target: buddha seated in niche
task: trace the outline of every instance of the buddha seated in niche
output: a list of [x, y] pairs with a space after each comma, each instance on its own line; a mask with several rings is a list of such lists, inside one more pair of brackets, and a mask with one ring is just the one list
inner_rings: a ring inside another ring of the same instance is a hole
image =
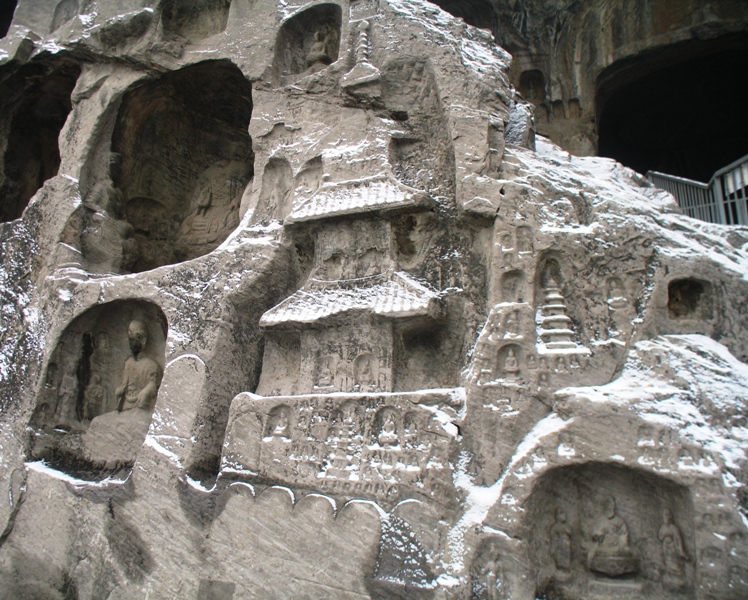
[[593, 544], [588, 555], [588, 566], [591, 571], [612, 577], [634, 574], [638, 572], [638, 561], [629, 547], [629, 537], [627, 525], [621, 517], [616, 514], [616, 506], [614, 498], [609, 498], [606, 504], [605, 513], [595, 521], [592, 531], [591, 539]]
[[395, 415], [391, 412], [387, 412], [384, 417], [382, 429], [378, 437], [379, 444], [383, 447], [388, 447], [396, 445], [400, 442], [396, 432]]
[[337, 41], [337, 33], [336, 28], [329, 24], [324, 24], [314, 33], [314, 41], [311, 46], [310, 50], [306, 57], [306, 65], [308, 69], [314, 70], [318, 70], [332, 63]]

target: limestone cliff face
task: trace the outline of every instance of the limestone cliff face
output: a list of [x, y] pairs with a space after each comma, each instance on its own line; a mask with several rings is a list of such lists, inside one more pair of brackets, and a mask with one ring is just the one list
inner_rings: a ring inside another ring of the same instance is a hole
[[0, 484], [8, 501], [0, 504], [0, 598], [54, 598], [742, 598], [748, 593], [748, 538], [745, 494], [748, 378], [748, 229], [699, 223], [681, 215], [670, 196], [611, 159], [573, 157], [534, 131], [533, 108], [512, 86], [512, 59], [489, 35], [420, 0], [367, 0], [279, 4], [269, 0], [97, 3], [20, 1], [0, 51], [0, 111], [3, 325], [0, 340]]

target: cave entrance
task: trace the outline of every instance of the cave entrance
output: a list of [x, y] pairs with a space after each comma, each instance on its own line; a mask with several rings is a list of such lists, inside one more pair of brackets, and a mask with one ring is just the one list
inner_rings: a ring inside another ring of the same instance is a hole
[[743, 76], [748, 70], [748, 35], [735, 35], [706, 41], [696, 40], [676, 44], [615, 63], [600, 74], [597, 85], [598, 154], [615, 159], [641, 173], [652, 170], [704, 182], [708, 181], [714, 172], [748, 153], [748, 117], [745, 112], [745, 97], [742, 85]]
[[16, 6], [17, 6], [17, 0], [12, 0], [4, 2], [0, 6], [0, 39], [6, 36], [12, 22]]
[[244, 190], [253, 175], [254, 156], [248, 130], [252, 107], [250, 83], [238, 68], [228, 61], [206, 61], [164, 75], [159, 79], [139, 85], [126, 94], [118, 115], [112, 141], [112, 150], [116, 159], [112, 167], [112, 182], [120, 191], [115, 212], [132, 226], [137, 247], [133, 253], [131, 263], [122, 267], [123, 271], [140, 272], [202, 256], [219, 246], [238, 225], [240, 201]]
[[491, 2], [487, 0], [430, 0], [435, 4], [445, 11], [458, 18], [462, 18], [467, 24], [483, 29], [489, 29], [492, 33], [497, 31], [498, 25], [498, 17], [496, 10]]
[[42, 186], [44, 182], [57, 174], [60, 164], [59, 135], [72, 108], [71, 95], [80, 72], [80, 67], [71, 61], [58, 58], [30, 63], [19, 67], [15, 64], [8, 65], [0, 74], [0, 130], [3, 134], [0, 138], [0, 152], [2, 156], [0, 163], [0, 220], [4, 222], [20, 218], [30, 199]]

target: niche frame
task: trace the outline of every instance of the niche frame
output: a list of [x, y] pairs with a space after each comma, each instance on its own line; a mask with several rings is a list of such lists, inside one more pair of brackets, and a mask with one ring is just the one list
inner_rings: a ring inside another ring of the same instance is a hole
[[[92, 306], [75, 317], [62, 331], [48, 357], [38, 390], [36, 405], [29, 424], [32, 433], [31, 454], [34, 459], [41, 459], [60, 470], [85, 479], [100, 479], [121, 469], [131, 467], [138, 450], [144, 440], [157, 399], [157, 394], [147, 410], [137, 409], [137, 419], [133, 410], [118, 412], [117, 389], [122, 383], [126, 363], [132, 356], [128, 338], [128, 329], [132, 321], [141, 321], [147, 332], [147, 343], [139, 356], [158, 366], [157, 390], [160, 386], [165, 366], [166, 340], [168, 333], [168, 320], [161, 308], [149, 299], [121, 299]], [[99, 460], [94, 449], [102, 444], [89, 438], [94, 428], [98, 435], [109, 428], [112, 435], [130, 435], [124, 454], [129, 456], [121, 460], [113, 460], [110, 455]], [[126, 416], [114, 422], [115, 414]]]
[[[108, 205], [102, 208], [119, 224], [116, 233], [90, 228], [86, 232], [93, 237], [88, 246], [96, 245], [98, 235], [115, 248], [111, 254], [131, 257], [128, 262], [122, 260], [117, 270], [122, 273], [137, 273], [198, 258], [216, 250], [239, 225], [241, 198], [254, 176], [254, 152], [248, 130], [252, 112], [252, 84], [234, 63], [226, 59], [199, 62], [157, 77], [140, 80], [125, 91], [116, 115], [111, 135], [109, 176], [91, 182], [90, 194], [102, 183], [111, 182]], [[91, 264], [87, 261], [89, 271], [109, 270], [106, 265]]]
[[[273, 69], [278, 81], [297, 79], [322, 69], [341, 59], [341, 42], [343, 30], [343, 9], [338, 3], [322, 2], [303, 9], [293, 15], [283, 22], [278, 31], [274, 46]], [[315, 37], [326, 25], [334, 33], [337, 39], [325, 41], [325, 52], [314, 52]], [[312, 55], [321, 59], [310, 64]]]

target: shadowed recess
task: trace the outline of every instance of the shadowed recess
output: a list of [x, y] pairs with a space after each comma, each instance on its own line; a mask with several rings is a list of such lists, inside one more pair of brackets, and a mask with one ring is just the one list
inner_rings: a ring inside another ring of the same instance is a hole
[[715, 171], [748, 153], [748, 119], [745, 114], [745, 98], [741, 83], [743, 74], [748, 71], [748, 36], [739, 36], [705, 42], [697, 41], [674, 45], [666, 49], [612, 65], [598, 80], [597, 102], [599, 155], [613, 158], [642, 173], [653, 170], [706, 182]]
[[0, 221], [10, 221], [20, 217], [32, 196], [41, 188], [44, 182], [57, 174], [60, 164], [59, 134], [72, 108], [70, 97], [80, 72], [78, 65], [66, 59], [56, 58], [37, 61], [19, 67], [15, 64], [8, 65], [0, 73], [0, 130], [5, 133], [0, 139], [0, 151], [2, 155], [0, 178]]
[[215, 249], [238, 225], [240, 200], [245, 187], [253, 175], [254, 156], [248, 130], [252, 107], [250, 84], [235, 65], [225, 60], [199, 63], [137, 86], [126, 94], [119, 112], [112, 142], [112, 149], [119, 159], [112, 168], [112, 182], [123, 193], [114, 212], [132, 226], [137, 247], [130, 265], [123, 265], [122, 270], [139, 272], [201, 256]]
[[10, 27], [17, 4], [17, 0], [7, 0], [0, 5], [0, 38], [5, 37]]

